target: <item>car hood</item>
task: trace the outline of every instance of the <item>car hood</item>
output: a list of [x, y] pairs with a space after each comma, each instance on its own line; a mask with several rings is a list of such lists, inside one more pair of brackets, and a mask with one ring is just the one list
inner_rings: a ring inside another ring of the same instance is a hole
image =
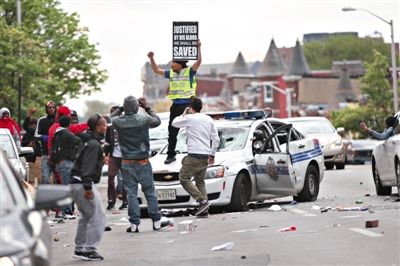
[[306, 135], [308, 136], [306, 137], [315, 138], [319, 140], [321, 147], [325, 147], [330, 145], [335, 142], [341, 140], [341, 138], [339, 135], [331, 134], [315, 134], [311, 133]]
[[[150, 159], [151, 164], [152, 166], [153, 172], [179, 172], [182, 166], [182, 160], [186, 155], [187, 157], [187, 153], [183, 154], [177, 154], [176, 157], [176, 161], [175, 161], [170, 164], [165, 164], [164, 162], [167, 157], [167, 154], [158, 154]], [[215, 161], [214, 165], [220, 165], [224, 163], [227, 159], [222, 156], [218, 156], [218, 152], [215, 157]]]
[[1, 236], [0, 245], [2, 248], [0, 250], [0, 257], [11, 255], [27, 249], [31, 246], [33, 242], [26, 229], [26, 227], [30, 227], [28, 222], [24, 223], [22, 221], [24, 215], [17, 211], [12, 211], [11, 213], [1, 214], [1, 221], [0, 234]]

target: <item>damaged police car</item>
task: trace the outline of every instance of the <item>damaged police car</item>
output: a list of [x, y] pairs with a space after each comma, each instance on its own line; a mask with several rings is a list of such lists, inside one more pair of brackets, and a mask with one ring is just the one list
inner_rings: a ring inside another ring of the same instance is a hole
[[[206, 188], [211, 206], [218, 206], [230, 211], [239, 211], [246, 210], [248, 201], [261, 200], [279, 196], [293, 196], [296, 201], [315, 201], [318, 196], [320, 183], [324, 174], [324, 160], [318, 140], [305, 137], [290, 125], [278, 119], [266, 118], [267, 113], [262, 110], [243, 111], [208, 114], [213, 117], [220, 137], [220, 143], [215, 156], [215, 164], [208, 167], [206, 174]], [[176, 151], [177, 151], [176, 161], [168, 165], [164, 164], [167, 154], [167, 146], [151, 159], [158, 202], [161, 208], [194, 208], [199, 204], [180, 186], [179, 175], [182, 158], [187, 155], [186, 136], [185, 130], [181, 129], [177, 139]], [[146, 200], [141, 190], [138, 195], [141, 209], [147, 208]]]

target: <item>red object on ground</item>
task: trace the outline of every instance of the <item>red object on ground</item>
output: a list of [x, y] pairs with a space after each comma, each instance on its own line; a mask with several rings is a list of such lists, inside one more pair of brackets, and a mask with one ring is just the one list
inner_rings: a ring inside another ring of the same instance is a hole
[[278, 231], [283, 232], [291, 231], [295, 231], [298, 229], [294, 226], [289, 226], [291, 227], [287, 227], [279, 229]]

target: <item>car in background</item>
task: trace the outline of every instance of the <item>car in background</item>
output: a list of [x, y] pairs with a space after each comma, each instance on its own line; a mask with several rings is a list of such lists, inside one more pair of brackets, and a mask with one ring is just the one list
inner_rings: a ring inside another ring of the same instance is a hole
[[345, 149], [343, 143], [342, 137], [338, 133], [329, 120], [324, 117], [296, 117], [294, 118], [287, 118], [282, 120], [288, 123], [292, 123], [294, 128], [301, 132], [303, 135], [318, 139], [321, 145], [324, 156], [324, 163], [327, 170], [332, 170], [336, 165], [336, 169], [345, 169]]
[[165, 112], [161, 113], [157, 113], [161, 120], [161, 124], [158, 127], [149, 129], [150, 149], [150, 157], [151, 157], [157, 154], [168, 142], [168, 136], [169, 116], [170, 112]]
[[[392, 191], [392, 187], [397, 187], [398, 194], [400, 198], [400, 127], [398, 124], [394, 131], [394, 135], [385, 140], [379, 142], [375, 147], [372, 153], [372, 171], [377, 195], [391, 195]], [[400, 115], [400, 111], [395, 116], [399, 121]]]
[[379, 141], [371, 139], [360, 139], [358, 140], [349, 140], [348, 143], [346, 150], [346, 163], [355, 164], [363, 164], [366, 162], [371, 162], [372, 160], [372, 153], [374, 148], [379, 142]]
[[69, 186], [55, 185], [39, 185], [36, 195], [35, 201], [23, 186], [12, 164], [13, 164], [4, 151], [0, 151], [0, 219], [0, 233], [1, 237], [0, 242], [0, 265], [50, 265], [52, 252], [52, 236], [43, 210], [62, 206], [71, 202]]
[[[323, 178], [324, 170], [322, 151], [317, 140], [302, 136], [289, 124], [282, 122], [276, 130], [272, 127], [262, 110], [253, 110], [251, 111], [239, 111], [209, 114], [214, 118], [220, 139], [219, 146], [215, 155], [215, 164], [207, 168], [205, 180], [208, 199], [212, 206], [231, 211], [242, 211], [248, 208], [247, 203], [252, 200], [260, 200], [282, 196], [292, 196], [298, 201], [316, 201], [319, 191], [319, 185]], [[153, 170], [153, 175], [159, 207], [164, 208], [196, 208], [198, 204], [182, 187], [179, 180], [179, 174], [182, 159], [187, 155], [186, 130], [182, 128], [178, 134], [176, 149], [177, 153], [175, 162], [167, 165], [163, 163], [167, 156], [167, 145], [156, 155], [150, 159]], [[141, 190], [138, 190], [138, 198], [141, 209], [147, 208], [147, 202]]]
[[4, 150], [10, 161], [14, 169], [18, 176], [21, 181], [28, 178], [29, 172], [29, 166], [24, 156], [34, 155], [34, 151], [32, 147], [20, 147], [18, 148], [9, 130], [4, 128], [0, 128], [0, 149]]

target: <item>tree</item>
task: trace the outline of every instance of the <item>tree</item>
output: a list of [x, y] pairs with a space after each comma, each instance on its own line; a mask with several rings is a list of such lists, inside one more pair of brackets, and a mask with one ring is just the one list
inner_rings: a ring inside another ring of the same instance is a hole
[[[33, 71], [23, 74], [23, 95], [25, 102], [24, 107], [29, 108], [26, 103], [33, 98], [37, 105], [43, 105], [50, 99], [60, 104], [64, 101], [64, 97], [76, 98], [80, 95], [85, 94], [89, 95], [94, 92], [101, 90], [100, 86], [106, 79], [106, 71], [99, 68], [100, 58], [96, 49], [95, 45], [89, 43], [87, 34], [89, 29], [78, 26], [79, 18], [76, 13], [68, 14], [60, 9], [58, 0], [28, 0], [22, 1], [22, 28], [16, 27], [16, 20], [15, 1], [7, 1], [0, 2], [0, 17], [3, 22], [0, 26], [8, 31], [17, 30], [23, 33], [26, 41], [37, 44], [35, 49], [27, 50], [21, 45], [22, 53], [33, 55], [37, 62]], [[13, 64], [12, 68], [2, 72], [0, 78], [9, 82], [1, 85], [1, 89], [6, 88], [13, 97], [9, 99], [8, 106], [17, 106], [17, 99], [11, 91], [16, 86], [12, 78], [16, 71], [21, 72], [21, 62], [14, 50], [8, 54], [13, 59], [9, 62], [19, 62], [19, 64]], [[19, 46], [20, 40], [8, 45], [16, 50]], [[0, 68], [5, 67], [4, 62], [1, 62]], [[0, 104], [5, 104], [4, 100], [0, 99]]]
[[[392, 99], [393, 101], [392, 89], [389, 83], [389, 67], [387, 58], [379, 52], [375, 50], [372, 51], [373, 59], [371, 63], [365, 63], [366, 73], [361, 79], [361, 93], [367, 97], [367, 104], [352, 108], [348, 108], [341, 110], [332, 112], [332, 121], [335, 127], [342, 126], [351, 131], [355, 132], [359, 131], [359, 124], [362, 119], [370, 126], [378, 130], [383, 130], [385, 126], [384, 120], [389, 115], [393, 114], [393, 108]], [[363, 134], [361, 135], [365, 137], [367, 135]]]
[[373, 58], [372, 50], [374, 49], [378, 51], [389, 58], [390, 56], [390, 46], [382, 41], [377, 39], [369, 38], [360, 38], [352, 36], [336, 36], [330, 37], [322, 41], [315, 41], [304, 44], [304, 54], [308, 64], [311, 69], [331, 69], [333, 61], [354, 60], [360, 60], [363, 62], [372, 62]]

